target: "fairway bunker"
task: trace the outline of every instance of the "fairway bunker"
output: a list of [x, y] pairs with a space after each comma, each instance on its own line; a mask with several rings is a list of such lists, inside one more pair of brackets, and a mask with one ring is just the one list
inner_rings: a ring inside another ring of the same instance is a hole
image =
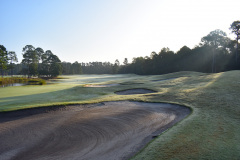
[[[0, 113], [0, 143], [0, 159], [8, 160], [31, 159], [37, 160], [44, 159], [64, 160], [67, 159], [89, 159], [93, 160], [118, 159], [128, 159], [145, 146], [150, 141], [158, 136], [162, 132], [166, 130], [187, 116], [190, 112], [190, 108], [169, 104], [120, 101], [118, 102], [104, 102], [95, 104], [67, 106], [56, 107], [55, 109], [47, 107], [17, 111], [7, 113]], [[15, 118], [20, 112], [22, 117]], [[4, 114], [8, 116], [1, 116]]]
[[115, 94], [121, 95], [125, 95], [140, 94], [154, 93], [157, 92], [149, 89], [140, 88], [136, 89], [129, 89], [120, 91], [116, 91]]
[[99, 86], [99, 88], [104, 87], [112, 87], [120, 85], [121, 84], [104, 84], [98, 85], [90, 84], [86, 84], [88, 85], [84, 85], [84, 87], [93, 87], [94, 89], [94, 87], [98, 88]]

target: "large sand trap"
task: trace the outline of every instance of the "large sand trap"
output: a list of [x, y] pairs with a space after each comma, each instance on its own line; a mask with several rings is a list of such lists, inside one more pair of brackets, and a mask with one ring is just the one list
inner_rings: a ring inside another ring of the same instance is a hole
[[121, 91], [116, 91], [115, 94], [121, 95], [125, 95], [140, 94], [155, 93], [156, 91], [151, 90], [147, 89], [140, 88], [136, 89], [129, 89]]
[[53, 110], [49, 108], [32, 109], [6, 113], [0, 113], [0, 159], [3, 160], [51, 160], [82, 159], [101, 160], [126, 159], [132, 156], [148, 142], [154, 137], [188, 115], [190, 111], [188, 108], [170, 104], [148, 103], [122, 101], [120, 102], [106, 102], [97, 104], [61, 107], [58, 107]]

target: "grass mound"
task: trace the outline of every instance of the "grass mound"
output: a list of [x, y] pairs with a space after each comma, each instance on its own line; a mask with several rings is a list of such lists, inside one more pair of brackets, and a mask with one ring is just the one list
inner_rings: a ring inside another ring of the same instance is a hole
[[239, 125], [240, 121], [240, 103], [239, 96], [240, 90], [239, 71], [232, 71], [229, 72], [200, 76], [178, 79], [174, 82], [169, 82], [169, 84], [176, 84], [169, 87], [165, 87], [163, 92], [157, 96], [148, 97], [150, 101], [158, 101], [174, 103], [190, 106], [193, 110], [193, 114], [176, 126], [161, 135], [161, 136], [151, 143], [141, 152], [132, 159], [240, 159], [240, 129]]
[[134, 89], [130, 89], [118, 91], [115, 92], [115, 94], [121, 95], [125, 95], [140, 94], [154, 93], [157, 92], [152, 90], [141, 88], [138, 88]]

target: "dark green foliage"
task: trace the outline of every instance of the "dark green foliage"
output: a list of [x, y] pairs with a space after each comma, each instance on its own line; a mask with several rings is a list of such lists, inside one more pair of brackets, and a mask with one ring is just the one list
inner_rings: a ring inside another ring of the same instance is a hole
[[62, 68], [61, 64], [57, 62], [52, 62], [54, 63], [51, 63], [50, 67], [49, 72], [51, 75], [51, 77], [56, 77], [61, 74], [62, 74]]
[[39, 76], [46, 77], [55, 77], [61, 74], [62, 74], [62, 69], [61, 60], [49, 50], [48, 50], [43, 54], [41, 56], [42, 62], [39, 73], [41, 75]]
[[46, 83], [46, 81], [42, 79], [37, 78], [35, 79], [28, 79], [27, 81], [29, 86], [30, 85], [45, 85]]
[[[65, 62], [61, 62], [60, 59], [49, 50], [48, 49], [45, 53], [42, 48], [35, 48], [31, 45], [26, 45], [23, 49], [23, 57], [22, 64], [11, 63], [16, 60], [14, 56], [14, 52], [10, 55], [11, 52], [7, 52], [4, 46], [0, 45], [0, 68], [2, 73], [8, 69], [12, 69], [11, 70], [11, 74], [24, 74], [29, 76], [51, 77], [55, 77], [60, 74], [102, 74], [133, 73], [143, 75], [164, 74], [174, 72], [183, 71], [214, 72], [222, 72], [224, 71], [240, 69], [240, 63], [238, 63], [238, 55], [239, 45], [238, 41], [240, 37], [240, 21], [234, 21], [230, 28], [235, 35], [236, 33], [236, 40], [230, 40], [222, 30], [214, 30], [202, 38], [200, 44], [191, 49], [184, 45], [179, 51], [175, 53], [168, 48], [162, 48], [159, 53], [153, 51], [150, 56], [133, 58], [132, 63], [129, 63], [127, 58], [125, 58], [122, 66], [117, 59], [114, 64], [107, 62], [100, 62], [78, 63], [77, 61], [73, 63]], [[8, 65], [8, 60], [12, 60], [10, 65]], [[10, 72], [7, 72], [8, 76]]]
[[220, 30], [216, 30], [211, 32], [206, 36], [202, 38], [202, 40], [203, 43], [200, 45], [204, 45], [208, 46], [209, 50], [211, 50], [212, 56], [212, 73], [215, 73], [217, 69], [216, 62], [217, 64], [217, 54], [219, 54], [223, 51], [222, 50], [226, 49], [226, 47], [228, 44], [230, 40], [230, 39], [226, 37], [226, 33]]
[[215, 72], [221, 72], [229, 70], [240, 69], [240, 64], [234, 62], [234, 55], [236, 50], [235, 45], [235, 41], [229, 39], [223, 31], [219, 30], [216, 30], [211, 32], [206, 36], [202, 38], [202, 43], [192, 49], [188, 48], [187, 46], [183, 46], [176, 54], [168, 48], [164, 48], [157, 54], [156, 52], [152, 52], [150, 56], [145, 58], [141, 57], [134, 58], [132, 63], [128, 65], [125, 65], [120, 68], [119, 73], [133, 73], [142, 75], [163, 74], [174, 72], [183, 71], [189, 71], [208, 72], [206, 73]]
[[128, 65], [128, 59], [126, 57], [123, 62], [124, 65]]
[[29, 74], [34, 76], [38, 75], [38, 64], [36, 63], [32, 63], [30, 64], [29, 65]]
[[[60, 59], [49, 50], [48, 49], [45, 53], [42, 48], [39, 48], [39, 47], [35, 49], [32, 45], [28, 45], [23, 48], [23, 53], [24, 51], [22, 63], [23, 64], [26, 66], [27, 66], [27, 71], [25, 67], [22, 67], [22, 70], [20, 74], [26, 74], [27, 72], [28, 77], [37, 75], [40, 77], [48, 78], [53, 77], [55, 77], [61, 74], [62, 72], [62, 68]], [[42, 63], [39, 62], [41, 61]]]
[[113, 74], [117, 74], [120, 66], [120, 63], [118, 59], [116, 59], [114, 64], [112, 68], [113, 72], [112, 70]]
[[82, 71], [81, 64], [76, 61], [76, 63], [75, 61], [72, 65], [72, 73], [75, 74], [82, 74]]
[[236, 54], [235, 53], [236, 57], [235, 55], [236, 65], [240, 66], [238, 65], [240, 64], [237, 64], [239, 60], [238, 61], [239, 57], [239, 46], [238, 41], [240, 38], [240, 21], [235, 21], [231, 24], [230, 29], [231, 31], [232, 29], [232, 34], [233, 32], [236, 36], [236, 40], [237, 48], [235, 52]]
[[4, 70], [8, 69], [7, 68], [8, 58], [8, 53], [6, 49], [3, 45], [0, 45], [0, 67], [2, 76], [2, 78], [4, 74]]
[[28, 77], [32, 76], [30, 75], [36, 76], [38, 72], [37, 70], [39, 61], [39, 57], [36, 51], [35, 52], [35, 48], [31, 45], [26, 45], [23, 49], [23, 58], [22, 63], [28, 66], [27, 70], [28, 68], [27, 74], [28, 72]]
[[62, 74], [66, 75], [73, 74], [82, 74], [82, 68], [81, 64], [76, 61], [77, 62], [71, 63], [67, 62], [63, 62], [61, 63], [62, 65]]
[[81, 64], [83, 74], [113, 74], [113, 66], [115, 65], [109, 62], [90, 62], [88, 63], [82, 63], [82, 66]]
[[10, 51], [9, 53], [8, 51], [8, 59], [10, 60], [10, 64], [8, 65], [8, 69], [12, 70], [11, 71], [11, 75], [13, 76], [13, 69], [14, 67], [13, 62], [18, 62], [17, 56], [15, 52], [14, 51]]
[[6, 48], [2, 45], [0, 45], [0, 67], [2, 78], [4, 75], [4, 74], [8, 75], [7, 71], [10, 70], [11, 70], [11, 75], [13, 75], [13, 70], [14, 66], [13, 62], [17, 62], [18, 60], [15, 52], [13, 51], [8, 52]]
[[[7, 69], [10, 69], [5, 72], [7, 76], [8, 75], [22, 75], [20, 74], [25, 75], [27, 75], [27, 71], [26, 66], [20, 63], [21, 64], [17, 64], [13, 63], [8, 66], [9, 68]], [[26, 73], [24, 74], [22, 74], [24, 67], [26, 71]]]

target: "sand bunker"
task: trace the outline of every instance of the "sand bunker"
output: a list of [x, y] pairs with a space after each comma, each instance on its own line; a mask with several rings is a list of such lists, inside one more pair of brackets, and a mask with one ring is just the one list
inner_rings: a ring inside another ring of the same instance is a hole
[[140, 94], [154, 93], [157, 92], [152, 90], [139, 88], [140, 89], [131, 89], [120, 91], [115, 92], [115, 94], [121, 95], [125, 95]]
[[93, 85], [89, 84], [84, 86], [85, 87], [111, 87], [121, 85], [119, 84], [109, 84], [97, 85]]
[[191, 112], [188, 108], [175, 105], [155, 103], [146, 103], [122, 101], [123, 102], [107, 102], [96, 104], [60, 107], [50, 108], [31, 109], [5, 113], [0, 113], [0, 159], [10, 160], [40, 160], [44, 159], [48, 160], [85, 159], [97, 160], [116, 159], [127, 159], [132, 156], [148, 142], [157, 135], [185, 117]]

